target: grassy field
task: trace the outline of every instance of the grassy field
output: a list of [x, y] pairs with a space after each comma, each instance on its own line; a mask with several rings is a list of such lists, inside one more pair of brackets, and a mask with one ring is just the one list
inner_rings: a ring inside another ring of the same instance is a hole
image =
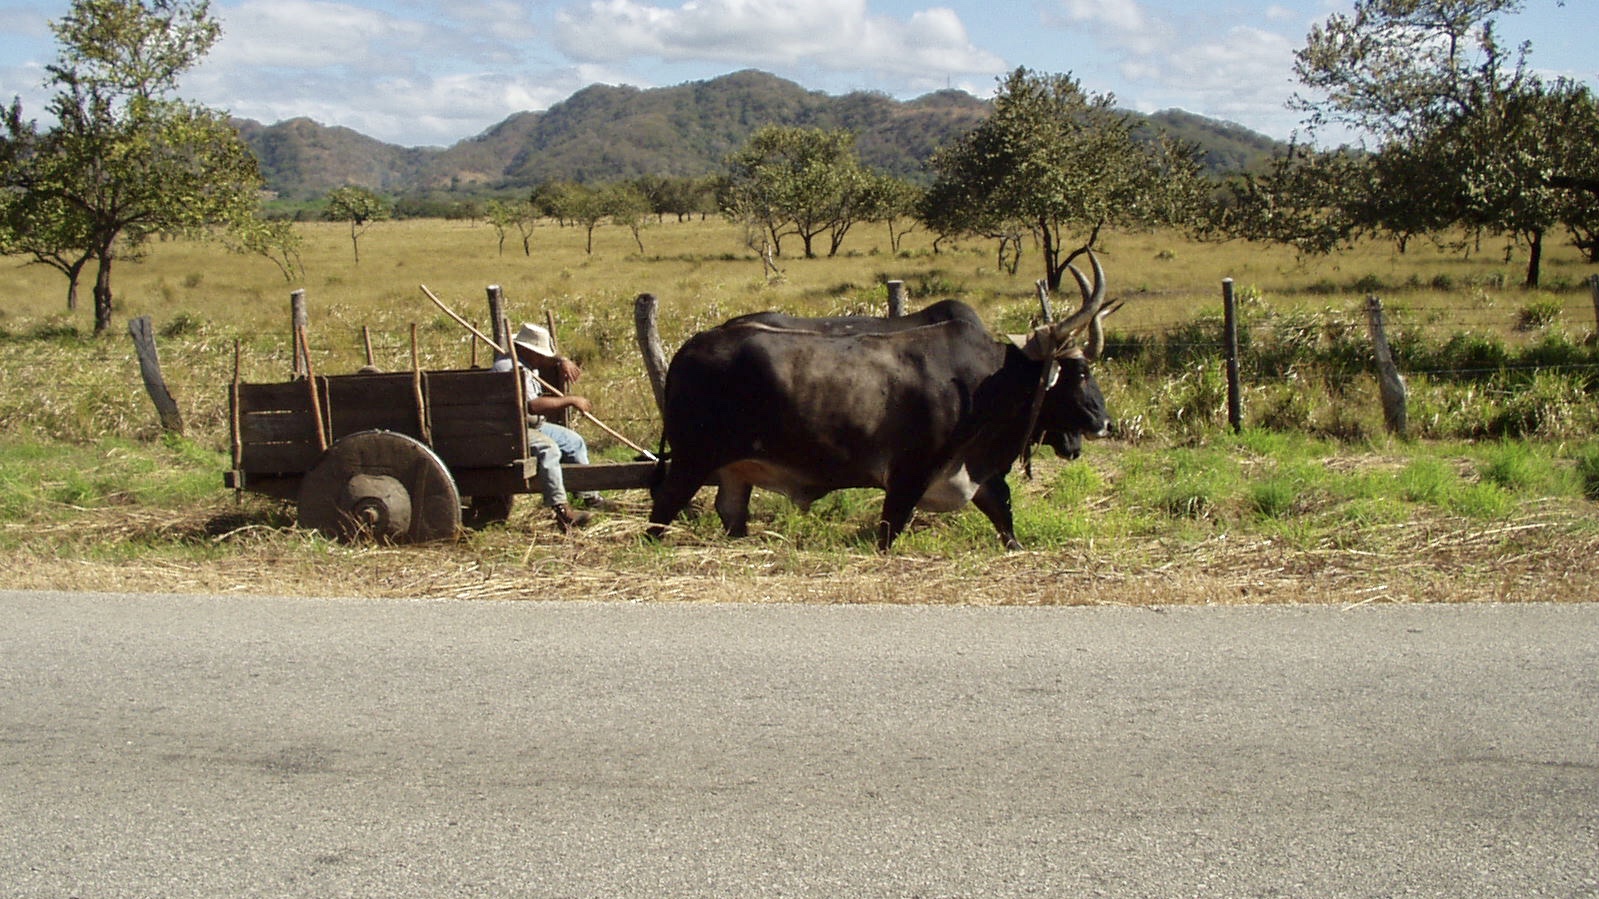
[[[914, 306], [952, 295], [972, 302], [997, 331], [1021, 330], [1035, 309], [1036, 253], [1013, 275], [996, 270], [991, 246], [974, 242], [933, 252], [926, 235], [910, 235], [900, 253], [889, 253], [884, 228], [857, 229], [837, 259], [780, 258], [783, 278], [769, 281], [737, 229], [719, 222], [664, 223], [643, 231], [644, 254], [624, 228], [601, 228], [589, 256], [580, 230], [546, 226], [534, 233], [530, 257], [483, 225], [427, 221], [382, 223], [363, 235], [358, 266], [344, 226], [304, 225], [303, 276], [288, 282], [273, 264], [201, 243], [163, 242], [117, 270], [118, 315], [113, 334], [92, 339], [87, 307], [68, 315], [59, 274], [11, 259], [0, 299], [0, 571], [9, 586], [348, 595], [716, 601], [1068, 603], [1582, 600], [1595, 598], [1599, 457], [1592, 394], [1582, 377], [1532, 375], [1524, 386], [1461, 375], [1412, 375], [1414, 440], [1386, 436], [1371, 375], [1324, 361], [1358, 352], [1365, 295], [1381, 294], [1400, 341], [1413, 348], [1453, 346], [1464, 335], [1531, 358], [1553, 346], [1580, 362], [1595, 324], [1585, 265], [1567, 248], [1547, 260], [1544, 291], [1519, 290], [1521, 260], [1487, 245], [1470, 254], [1372, 244], [1333, 259], [1301, 260], [1281, 249], [1192, 243], [1170, 235], [1112, 235], [1103, 252], [1112, 296], [1129, 301], [1111, 324], [1121, 341], [1098, 369], [1117, 427], [1073, 464], [1042, 455], [1031, 481], [1014, 474], [1021, 553], [1004, 554], [980, 514], [924, 516], [886, 558], [869, 548], [880, 492], [842, 491], [802, 516], [780, 498], [759, 496], [750, 540], [726, 541], [712, 513], [686, 519], [663, 546], [641, 540], [649, 500], [641, 491], [620, 495], [627, 508], [574, 538], [561, 538], [526, 497], [507, 526], [468, 534], [460, 543], [419, 547], [341, 546], [293, 528], [293, 508], [227, 491], [226, 389], [237, 358], [245, 380], [280, 381], [289, 375], [289, 291], [307, 291], [313, 363], [319, 373], [349, 372], [364, 362], [361, 326], [369, 326], [380, 367], [409, 368], [413, 324], [424, 368], [464, 367], [473, 360], [470, 339], [420, 292], [427, 286], [486, 330], [485, 286], [502, 286], [514, 321], [555, 319], [562, 350], [584, 362], [583, 390], [606, 422], [651, 447], [660, 429], [633, 337], [632, 300], [641, 291], [658, 295], [667, 347], [735, 313], [772, 308], [809, 314], [883, 311], [888, 278], [906, 281]], [[1258, 342], [1319, 348], [1257, 372], [1245, 393], [1246, 432], [1227, 431], [1213, 340], [1223, 278], [1234, 278]], [[185, 438], [161, 436], [124, 330], [128, 318], [153, 317], [168, 381], [186, 419]], [[609, 459], [632, 455], [591, 429], [588, 439]], [[1507, 440], [1493, 424], [1526, 420]]]

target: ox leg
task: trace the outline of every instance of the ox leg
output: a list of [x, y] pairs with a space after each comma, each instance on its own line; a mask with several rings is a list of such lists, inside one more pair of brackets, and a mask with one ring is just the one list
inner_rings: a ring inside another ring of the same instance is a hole
[[908, 525], [918, 503], [926, 491], [929, 478], [919, 474], [915, 478], [893, 475], [889, 480], [878, 528], [877, 540], [878, 550], [886, 553], [896, 538]]
[[991, 478], [982, 484], [972, 497], [972, 502], [993, 524], [1006, 550], [1015, 551], [1022, 548], [1014, 533], [1014, 525], [1009, 486], [1002, 474]]
[[752, 494], [752, 484], [748, 482], [724, 472], [721, 477], [715, 501], [715, 508], [729, 537], [742, 538], [748, 535], [749, 502]]
[[674, 461], [668, 469], [665, 478], [651, 490], [652, 506], [647, 534], [651, 539], [659, 539], [668, 525], [675, 521], [697, 492], [709, 472], [689, 469], [686, 465]]

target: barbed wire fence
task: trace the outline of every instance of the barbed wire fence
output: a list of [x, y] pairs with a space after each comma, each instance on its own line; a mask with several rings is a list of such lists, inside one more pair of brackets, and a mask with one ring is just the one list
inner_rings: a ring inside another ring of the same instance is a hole
[[[1428, 339], [1439, 345], [1476, 335], [1484, 341], [1519, 331], [1550, 333], [1551, 326], [1567, 323], [1564, 309], [1529, 324], [1526, 309], [1476, 302], [1451, 309], [1405, 303], [1385, 307], [1375, 293], [1366, 296], [1364, 316], [1351, 306], [1341, 309], [1330, 303], [1319, 311], [1298, 307], [1285, 312], [1261, 307], [1255, 291], [1237, 291], [1231, 279], [1225, 279], [1214, 305], [1196, 305], [1191, 295], [1139, 295], [1136, 299], [1148, 324], [1120, 323], [1110, 329], [1105, 343], [1106, 362], [1126, 361], [1159, 354], [1169, 372], [1185, 366], [1217, 366], [1228, 380], [1227, 424], [1239, 430], [1248, 416], [1243, 402], [1249, 386], [1282, 378], [1285, 368], [1317, 358], [1337, 357], [1346, 373], [1351, 365], [1402, 392], [1405, 377], [1441, 380], [1486, 380], [1510, 375], [1599, 374], [1599, 358], [1539, 360], [1504, 356], [1483, 363], [1462, 350], [1448, 363], [1449, 349], [1418, 353]], [[362, 353], [368, 365], [390, 359], [408, 368], [416, 348], [409, 336], [361, 329]], [[483, 346], [455, 346], [447, 354], [431, 351], [424, 357], [453, 368], [491, 364], [493, 351]], [[349, 351], [347, 346], [298, 346], [292, 351], [296, 370], [308, 353], [328, 359]], [[1586, 280], [1594, 304], [1594, 325], [1580, 341], [1591, 348], [1599, 332], [1599, 274]], [[620, 415], [613, 421], [638, 430], [654, 430], [660, 423], [652, 417]], [[296, 329], [304, 326], [303, 293], [297, 292], [293, 317]], [[1386, 375], [1376, 344], [1380, 328], [1389, 347]], [[1365, 347], [1352, 359], [1356, 345]]]

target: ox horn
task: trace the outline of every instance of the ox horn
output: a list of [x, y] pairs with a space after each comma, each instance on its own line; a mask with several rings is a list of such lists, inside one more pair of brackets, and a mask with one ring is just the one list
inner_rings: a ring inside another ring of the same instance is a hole
[[1075, 266], [1067, 265], [1076, 280], [1085, 299], [1097, 291], [1101, 297], [1098, 308], [1088, 323], [1088, 342], [1083, 348], [1084, 356], [1091, 362], [1097, 362], [1102, 354], [1105, 340], [1104, 319], [1120, 309], [1125, 304], [1122, 300], [1106, 305], [1103, 301], [1104, 284], [1102, 271], [1097, 260], [1090, 254], [1094, 266], [1097, 284], [1092, 289], [1085, 276]]
[[[1084, 329], [1092, 326], [1104, 305], [1105, 293], [1105, 281], [1103, 269], [1092, 250], [1086, 247], [1077, 253], [1088, 253], [1095, 279], [1091, 286], [1084, 274], [1069, 262], [1065, 265], [1078, 283], [1083, 299], [1081, 307], [1066, 318], [1058, 322], [1044, 324], [1034, 329], [1023, 348], [1030, 357], [1041, 361], [1048, 358], [1059, 356], [1074, 344], [1074, 336]], [[1039, 286], [1041, 303], [1046, 303], [1047, 294], [1041, 282]]]
[[1082, 307], [1055, 326], [1055, 333], [1059, 336], [1066, 337], [1091, 326], [1104, 304], [1106, 286], [1104, 272], [1096, 254], [1089, 248], [1085, 247], [1081, 252], [1085, 252], [1088, 256], [1094, 276], [1092, 287], [1083, 273], [1068, 260], [1065, 267], [1072, 274], [1078, 285], [1083, 299]]

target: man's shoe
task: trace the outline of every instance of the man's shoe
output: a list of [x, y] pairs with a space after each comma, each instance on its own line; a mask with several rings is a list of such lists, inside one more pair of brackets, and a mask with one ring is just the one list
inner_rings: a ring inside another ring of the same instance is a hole
[[601, 512], [614, 512], [620, 510], [620, 504], [608, 499], [597, 493], [586, 493], [578, 495], [577, 500], [585, 509]]
[[585, 527], [590, 521], [591, 516], [587, 512], [581, 511], [573, 512], [565, 503], [553, 507], [554, 518], [558, 529], [564, 534], [568, 534], [575, 529]]

